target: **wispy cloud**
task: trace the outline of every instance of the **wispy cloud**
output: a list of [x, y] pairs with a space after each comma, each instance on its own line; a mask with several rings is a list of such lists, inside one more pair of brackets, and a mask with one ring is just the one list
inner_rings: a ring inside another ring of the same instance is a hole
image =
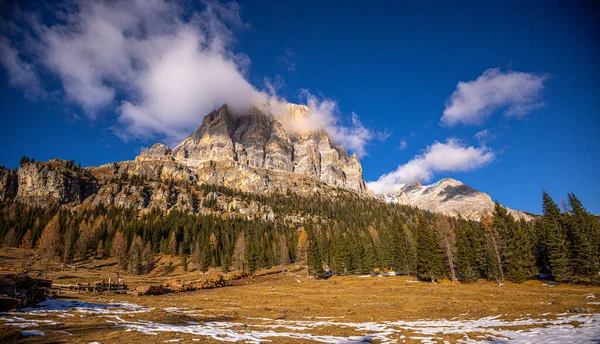
[[437, 142], [426, 148], [425, 152], [416, 156], [407, 163], [398, 167], [395, 171], [382, 175], [378, 180], [367, 183], [369, 188], [377, 194], [385, 194], [397, 191], [400, 186], [408, 183], [421, 182], [427, 182], [438, 172], [448, 172], [467, 171], [479, 168], [488, 164], [494, 159], [495, 153], [490, 149], [484, 146], [478, 147], [464, 145], [457, 139], [451, 138], [445, 143]]
[[277, 64], [281, 65], [289, 71], [291, 72], [296, 71], [296, 64], [294, 60], [296, 55], [291, 47], [285, 47], [283, 55], [278, 56], [276, 59]]
[[[11, 84], [29, 91], [44, 89], [40, 73], [52, 75], [58, 80], [65, 99], [81, 108], [88, 119], [94, 120], [106, 113], [118, 113], [114, 132], [125, 140], [154, 138], [174, 143], [191, 133], [201, 122], [204, 115], [226, 102], [235, 113], [243, 113], [253, 106], [266, 106], [281, 110], [286, 101], [275, 94], [284, 82], [281, 77], [265, 80], [263, 89], [253, 85], [247, 80], [251, 62], [248, 56], [235, 50], [236, 40], [235, 33], [245, 30], [250, 25], [242, 20], [240, 7], [236, 2], [222, 3], [203, 0], [203, 10], [197, 11], [186, 7], [186, 2], [159, 0], [117, 0], [113, 1], [68, 1], [54, 7], [54, 18], [30, 15], [10, 18], [9, 27], [20, 27], [30, 31], [19, 35], [29, 37], [27, 45], [14, 44], [11, 32], [4, 30], [0, 37], [0, 62], [8, 70]], [[308, 96], [310, 110], [322, 125], [310, 128], [326, 129], [334, 140], [361, 155], [366, 154], [365, 145], [378, 137], [353, 114], [346, 126], [334, 100], [316, 101]], [[284, 51], [288, 69], [295, 69], [294, 52], [289, 48]], [[285, 130], [302, 130], [288, 127]]]
[[408, 145], [407, 144], [407, 140], [408, 139], [404, 138], [400, 141], [399, 147], [398, 145], [398, 149], [402, 150], [406, 149]]
[[548, 75], [539, 75], [513, 71], [503, 72], [498, 68], [490, 68], [475, 80], [464, 82], [459, 82], [456, 89], [447, 101], [440, 124], [447, 126], [453, 126], [461, 123], [467, 125], [480, 124], [495, 110], [506, 107], [504, 114], [508, 116], [520, 117], [544, 105], [542, 98], [542, 92], [544, 88], [544, 82], [548, 79]]
[[9, 40], [5, 36], [0, 36], [0, 64], [4, 66], [8, 73], [8, 80], [10, 85], [14, 87], [23, 89], [27, 97], [34, 100], [39, 97], [44, 95], [39, 78], [35, 71], [35, 67], [30, 63], [24, 61], [19, 55], [18, 51], [14, 48]]

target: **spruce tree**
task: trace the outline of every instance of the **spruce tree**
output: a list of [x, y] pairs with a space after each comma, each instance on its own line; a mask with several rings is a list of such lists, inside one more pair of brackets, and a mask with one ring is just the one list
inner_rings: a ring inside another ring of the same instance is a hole
[[464, 220], [460, 220], [456, 227], [456, 234], [457, 256], [458, 261], [457, 264], [458, 275], [461, 282], [475, 282], [480, 277], [478, 273], [477, 266], [476, 250], [475, 249], [476, 241], [473, 237], [473, 232], [468, 224]]
[[565, 231], [561, 226], [561, 214], [558, 206], [547, 193], [543, 190], [543, 216], [541, 220], [541, 225], [544, 237], [544, 242], [548, 255], [549, 269], [554, 279], [559, 282], [567, 282], [573, 280], [573, 274], [569, 259], [568, 243]]
[[316, 236], [310, 225], [307, 229], [307, 238], [308, 242], [307, 257], [307, 268], [310, 274], [316, 276], [322, 275], [324, 273], [323, 268], [322, 260]]
[[494, 212], [494, 225], [501, 237], [502, 257], [502, 264], [505, 275], [511, 282], [520, 283], [534, 275], [533, 269], [535, 257], [527, 228], [525, 224], [517, 224], [512, 216], [503, 206], [496, 202]]
[[428, 224], [421, 211], [418, 216], [418, 226], [416, 231], [417, 241], [417, 274], [420, 279], [425, 280], [429, 280], [432, 282], [440, 278], [444, 275], [444, 269], [442, 261], [442, 256], [439, 250], [437, 243], [435, 230]]
[[599, 270], [599, 245], [600, 235], [599, 222], [585, 209], [580, 201], [573, 193], [569, 193], [568, 197], [571, 214], [568, 220], [571, 243], [571, 261], [574, 269], [574, 273], [580, 277], [597, 278]]

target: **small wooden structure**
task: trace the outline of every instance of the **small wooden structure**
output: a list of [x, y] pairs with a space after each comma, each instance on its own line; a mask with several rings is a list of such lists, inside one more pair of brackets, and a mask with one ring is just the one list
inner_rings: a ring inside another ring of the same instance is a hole
[[107, 292], [122, 293], [126, 293], [128, 289], [126, 284], [122, 283], [112, 283], [110, 280], [107, 282], [103, 280], [95, 283], [90, 282], [86, 283], [81, 283], [77, 282], [73, 284], [54, 284], [54, 289], [56, 289], [59, 293], [66, 290], [80, 292]]
[[30, 307], [35, 305], [39, 302], [45, 300], [52, 286], [52, 280], [36, 279], [32, 278], [25, 274], [2, 274], [0, 277], [0, 311], [7, 311], [16, 310], [22, 307]]

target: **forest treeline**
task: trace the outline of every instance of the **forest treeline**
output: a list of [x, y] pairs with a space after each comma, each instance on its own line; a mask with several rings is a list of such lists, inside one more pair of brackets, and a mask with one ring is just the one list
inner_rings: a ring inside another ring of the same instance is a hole
[[559, 282], [600, 282], [600, 221], [588, 212], [574, 194], [569, 194], [563, 212], [545, 191], [542, 200], [543, 215], [530, 222], [516, 220], [497, 202], [492, 214], [485, 215], [480, 222], [452, 218], [406, 206], [391, 204], [342, 191], [334, 198], [319, 193], [306, 197], [290, 192], [270, 195], [255, 195], [213, 185], [202, 185], [202, 193], [213, 192], [255, 200], [272, 207], [276, 214], [294, 214], [305, 219], [304, 223], [295, 223], [280, 215], [273, 221], [186, 213], [174, 210], [166, 214], [156, 209], [141, 216], [136, 209], [98, 206], [73, 212], [61, 207], [38, 208], [13, 201], [0, 202], [0, 234], [6, 247], [35, 248], [46, 265], [57, 260], [66, 266], [79, 260], [114, 256], [122, 269], [135, 275], [151, 272], [157, 254], [178, 255], [184, 268], [205, 271], [210, 267], [222, 267], [226, 272], [233, 269], [253, 272], [257, 269], [296, 262], [306, 264], [311, 275], [320, 275], [326, 267], [336, 274], [372, 273], [375, 269], [394, 271], [432, 281], [444, 278], [469, 283], [482, 278], [500, 283], [505, 280], [518, 283], [536, 276], [553, 279]]

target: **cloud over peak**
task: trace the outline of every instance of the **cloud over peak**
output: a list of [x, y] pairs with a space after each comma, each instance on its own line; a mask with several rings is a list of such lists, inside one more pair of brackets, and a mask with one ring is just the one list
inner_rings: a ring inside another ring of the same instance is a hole
[[418, 182], [426, 182], [432, 179], [436, 172], [456, 172], [473, 170], [484, 166], [493, 161], [495, 157], [495, 153], [490, 149], [485, 146], [477, 147], [464, 145], [458, 140], [454, 138], [449, 138], [446, 143], [435, 142], [426, 148], [424, 153], [416, 156], [406, 164], [400, 166], [394, 171], [383, 175], [376, 181], [368, 182], [368, 187], [377, 194], [385, 194], [396, 192], [401, 185]]
[[490, 68], [475, 80], [466, 82], [460, 81], [456, 89], [447, 101], [440, 124], [447, 126], [454, 126], [461, 123], [466, 125], [481, 124], [492, 112], [501, 108], [506, 108], [504, 115], [510, 117], [520, 117], [544, 105], [542, 98], [542, 93], [547, 76], [513, 71], [503, 72], [498, 68]]
[[[30, 92], [38, 92], [51, 83], [44, 85], [40, 75], [51, 75], [59, 81], [61, 93], [67, 101], [80, 107], [88, 119], [93, 120], [106, 113], [116, 113], [114, 132], [124, 140], [157, 138], [172, 143], [182, 139], [195, 129], [206, 114], [225, 103], [235, 112], [243, 113], [253, 106], [269, 104], [276, 108], [276, 104], [288, 102], [276, 96], [276, 85], [269, 81], [264, 91], [247, 82], [251, 59], [246, 55], [235, 51], [235, 33], [250, 26], [241, 19], [240, 6], [234, 2], [203, 1], [199, 9], [191, 8], [184, 2], [161, 0], [116, 0], [112, 1], [79, 1], [67, 2], [52, 8], [56, 20], [43, 21], [42, 16], [18, 9], [9, 21], [0, 23], [4, 27], [10, 28], [0, 34], [0, 63], [8, 71], [11, 84]], [[313, 127], [327, 130], [334, 140], [361, 155], [366, 154], [366, 146], [376, 135], [361, 123], [357, 116], [353, 115], [349, 126], [343, 126], [335, 101], [317, 101], [307, 96], [308, 104], [314, 114]], [[17, 37], [26, 37], [25, 44], [15, 44]], [[285, 56], [294, 57], [290, 49]], [[287, 126], [286, 130], [298, 130]]]

